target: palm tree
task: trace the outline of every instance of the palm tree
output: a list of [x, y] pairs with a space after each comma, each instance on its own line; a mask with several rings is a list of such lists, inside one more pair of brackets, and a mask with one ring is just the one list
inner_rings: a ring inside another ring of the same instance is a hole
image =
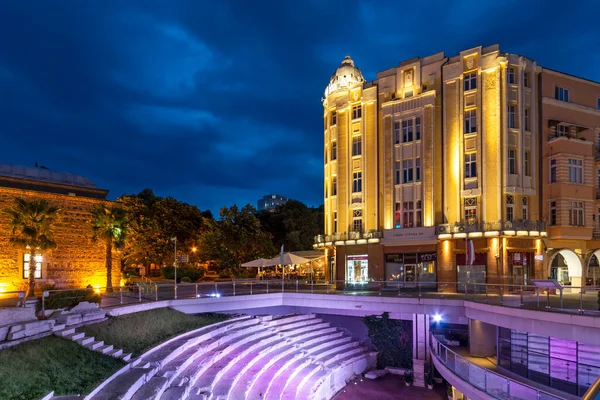
[[104, 240], [106, 248], [106, 264], [107, 282], [106, 286], [108, 292], [112, 292], [112, 251], [113, 247], [117, 249], [122, 249], [126, 241], [128, 228], [126, 211], [120, 207], [114, 206], [109, 207], [101, 205], [92, 210], [92, 219], [93, 240]]
[[11, 231], [10, 242], [16, 247], [29, 252], [29, 289], [28, 296], [34, 296], [35, 285], [36, 261], [36, 255], [57, 247], [56, 243], [53, 239], [53, 234], [54, 224], [59, 211], [58, 207], [49, 204], [46, 200], [37, 198], [30, 200], [26, 200], [22, 198], [16, 198], [12, 207], [3, 211], [10, 216], [9, 224]]

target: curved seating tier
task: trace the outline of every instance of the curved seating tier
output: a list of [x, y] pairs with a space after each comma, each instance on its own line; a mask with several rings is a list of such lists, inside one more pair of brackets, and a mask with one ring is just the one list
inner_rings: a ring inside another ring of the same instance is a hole
[[146, 400], [150, 399], [171, 400], [189, 399], [194, 400], [321, 400], [331, 398], [354, 376], [374, 367], [376, 355], [356, 342], [343, 331], [312, 315], [293, 315], [284, 316], [240, 317], [206, 327], [180, 336], [133, 361], [130, 369], [112, 379], [104, 387], [87, 397], [94, 400]]

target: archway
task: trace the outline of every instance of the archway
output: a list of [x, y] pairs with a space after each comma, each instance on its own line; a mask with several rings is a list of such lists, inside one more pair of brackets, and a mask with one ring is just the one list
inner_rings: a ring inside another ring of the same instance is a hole
[[548, 274], [551, 279], [556, 279], [561, 285], [569, 285], [575, 287], [581, 287], [583, 283], [582, 279], [583, 273], [583, 266], [580, 257], [573, 250], [567, 249], [562, 249], [555, 252], [551, 257], [548, 264], [549, 268]]
[[600, 286], [600, 249], [597, 249], [590, 253], [586, 263], [587, 271], [586, 276], [586, 280], [585, 284], [589, 286]]

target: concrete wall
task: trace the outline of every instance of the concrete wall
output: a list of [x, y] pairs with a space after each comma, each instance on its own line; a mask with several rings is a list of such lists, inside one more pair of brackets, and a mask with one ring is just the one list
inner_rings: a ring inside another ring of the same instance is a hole
[[471, 319], [469, 321], [469, 352], [471, 356], [482, 357], [492, 357], [496, 356], [497, 330], [496, 326], [477, 320]]

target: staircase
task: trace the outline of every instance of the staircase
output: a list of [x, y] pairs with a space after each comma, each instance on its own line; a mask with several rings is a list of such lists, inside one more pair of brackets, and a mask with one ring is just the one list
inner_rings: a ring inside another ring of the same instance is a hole
[[313, 315], [287, 315], [276, 317], [242, 317], [205, 327], [144, 355], [131, 363], [132, 368], [111, 380], [86, 398], [97, 400], [122, 399], [144, 400], [151, 399], [246, 400], [322, 400], [331, 398], [354, 376], [374, 367], [377, 353], [369, 351], [337, 328]]
[[94, 337], [85, 336], [85, 333], [75, 331], [75, 328], [68, 328], [63, 324], [59, 325], [55, 325], [53, 329], [54, 335], [68, 340], [71, 340], [82, 346], [94, 351], [102, 353], [112, 357], [121, 359], [126, 362], [129, 362], [131, 358], [131, 353], [124, 353], [122, 349], [115, 349], [112, 345], [108, 345], [101, 341], [96, 341]]

